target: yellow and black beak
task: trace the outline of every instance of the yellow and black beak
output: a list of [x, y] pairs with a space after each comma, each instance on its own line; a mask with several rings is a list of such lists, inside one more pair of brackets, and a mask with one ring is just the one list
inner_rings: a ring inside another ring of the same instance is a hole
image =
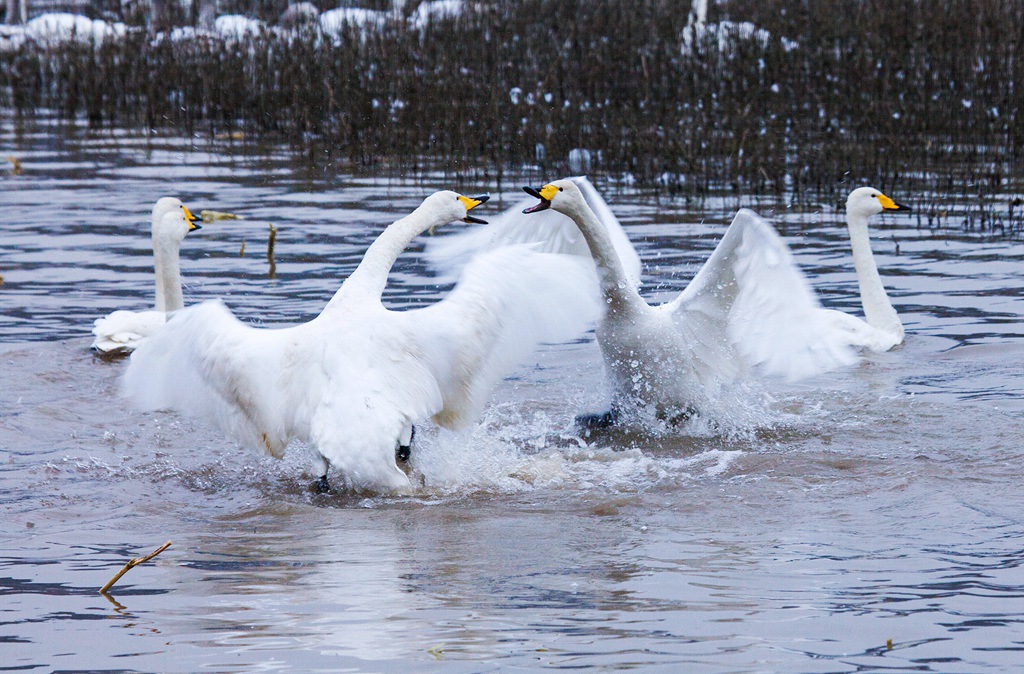
[[199, 219], [193, 214], [190, 211], [186, 206], [182, 205], [181, 207], [183, 212], [184, 217], [189, 226], [188, 232], [192, 232], [190, 231], [201, 229], [201, 225], [198, 224]]
[[540, 199], [540, 203], [534, 206], [524, 209], [523, 213], [526, 214], [538, 212], [545, 210], [551, 207], [551, 202], [559, 188], [552, 184], [548, 184], [539, 189], [527, 186], [521, 188], [528, 194], [536, 198]]
[[887, 196], [883, 194], [879, 194], [877, 198], [885, 211], [900, 211], [909, 212], [912, 210], [910, 207], [897, 203]]
[[[466, 208], [467, 212], [489, 200], [490, 196], [486, 194], [471, 197], [459, 196], [459, 199]], [[462, 220], [467, 223], [476, 224], [488, 224], [486, 220], [485, 220], [468, 215]]]

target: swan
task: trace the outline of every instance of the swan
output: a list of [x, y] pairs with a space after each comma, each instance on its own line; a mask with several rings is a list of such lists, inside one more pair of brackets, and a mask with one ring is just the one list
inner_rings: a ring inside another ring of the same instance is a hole
[[95, 320], [92, 332], [95, 336], [91, 348], [105, 355], [125, 354], [134, 350], [142, 340], [164, 324], [167, 313], [179, 310], [184, 307], [180, 273], [179, 250], [181, 242], [189, 232], [201, 229], [197, 219], [179, 199], [174, 197], [163, 197], [157, 201], [152, 210], [152, 237], [156, 288], [155, 309], [141, 312], [119, 310]]
[[169, 409], [204, 418], [220, 427], [243, 445], [280, 458], [292, 438], [309, 443], [317, 449], [315, 490], [329, 491], [328, 469], [340, 471], [350, 489], [409, 489], [409, 476], [396, 465], [396, 448], [409, 445], [413, 423], [428, 418], [447, 428], [463, 428], [480, 413], [492, 387], [539, 341], [568, 338], [579, 328], [581, 303], [567, 293], [548, 292], [547, 280], [560, 271], [562, 256], [540, 253], [527, 246], [509, 246], [477, 257], [465, 270], [458, 284], [444, 300], [422, 308], [395, 312], [384, 307], [381, 298], [392, 264], [415, 236], [430, 228], [458, 220], [481, 222], [467, 213], [487, 199], [442, 191], [429, 196], [414, 212], [388, 226], [369, 247], [362, 260], [315, 319], [303, 324], [283, 329], [259, 329], [242, 324], [220, 301], [208, 301], [179, 312], [133, 353], [123, 381], [123, 392], [141, 410]]
[[604, 307], [596, 334], [612, 389], [611, 411], [576, 417], [583, 429], [607, 427], [622, 417], [651, 413], [674, 423], [714, 408], [715, 398], [724, 385], [737, 380], [753, 367], [794, 379], [827, 371], [854, 362], [853, 351], [825, 318], [812, 290], [774, 229], [752, 211], [740, 210], [711, 256], [683, 292], [669, 303], [651, 307], [629, 281], [607, 233], [573, 180], [558, 180], [539, 189], [525, 186], [526, 193], [541, 200], [526, 213], [555, 210], [571, 218], [583, 235], [596, 264]]
[[898, 315], [890, 301], [883, 284], [871, 249], [868, 227], [869, 218], [885, 211], [911, 211], [909, 207], [897, 203], [878, 190], [871, 187], [861, 187], [852, 191], [848, 197], [846, 205], [847, 222], [863, 310], [865, 315], [865, 320], [838, 310], [822, 309], [837, 331], [845, 334], [850, 345], [874, 352], [886, 352], [904, 342], [904, 328]]

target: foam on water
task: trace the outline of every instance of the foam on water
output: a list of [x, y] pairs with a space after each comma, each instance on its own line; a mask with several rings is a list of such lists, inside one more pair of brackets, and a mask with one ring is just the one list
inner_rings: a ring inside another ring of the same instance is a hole
[[440, 431], [418, 433], [410, 466], [419, 489], [428, 494], [455, 495], [477, 492], [511, 493], [554, 489], [583, 493], [593, 490], [605, 492], [641, 491], [666, 483], [720, 475], [740, 453], [715, 449], [684, 450], [686, 454], [654, 454], [643, 449], [646, 434], [634, 434], [624, 442], [622, 433], [611, 446], [598, 439], [585, 439], [572, 430], [560, 429], [546, 413], [531, 413], [508, 404], [488, 409], [481, 423], [463, 432]]

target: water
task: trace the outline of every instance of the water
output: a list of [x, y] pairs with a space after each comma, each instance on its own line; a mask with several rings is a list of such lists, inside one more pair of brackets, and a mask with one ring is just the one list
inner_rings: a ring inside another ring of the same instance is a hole
[[[244, 452], [201, 423], [167, 414], [135, 414], [116, 394], [124, 362], [99, 360], [87, 351], [90, 320], [115, 308], [145, 308], [151, 300], [148, 212], [157, 196], [176, 193], [191, 207], [237, 212], [246, 219], [209, 224], [186, 239], [182, 254], [188, 304], [220, 296], [245, 320], [279, 325], [313, 318], [379, 230], [444, 182], [422, 185], [308, 171], [282, 153], [248, 156], [172, 140], [2, 130], [3, 142], [26, 167], [23, 176], [2, 178], [0, 266], [0, 513], [0, 658], [6, 671], [478, 671], [578, 668], [717, 672], [1018, 671], [1024, 644], [1024, 504], [1020, 450], [1024, 432], [1024, 241], [919, 227], [914, 217], [887, 217], [875, 232], [879, 264], [909, 333], [906, 345], [839, 374], [793, 385], [769, 384], [774, 417], [754, 433], [688, 436], [618, 432], [587, 440], [572, 432], [572, 415], [606, 405], [598, 353], [591, 340], [545, 347], [497, 390], [480, 424], [459, 435], [421, 426], [411, 464], [420, 487], [410, 496], [310, 493], [309, 448], [294, 446], [282, 462]], [[738, 203], [712, 199], [703, 210], [625, 192], [609, 197], [644, 259], [646, 294], [662, 298], [681, 288], [713, 247]], [[747, 201], [779, 225], [828, 306], [856, 310], [856, 285], [843, 228], [829, 208], [798, 214], [780, 203]], [[405, 307], [434, 301], [447, 289], [434, 283], [415, 246], [402, 257], [388, 290], [389, 303]], [[168, 541], [171, 549], [122, 578], [108, 599], [96, 592], [125, 562]], [[265, 256], [268, 224], [278, 226], [274, 279]], [[891, 196], [913, 205], [915, 195], [894, 190]]]

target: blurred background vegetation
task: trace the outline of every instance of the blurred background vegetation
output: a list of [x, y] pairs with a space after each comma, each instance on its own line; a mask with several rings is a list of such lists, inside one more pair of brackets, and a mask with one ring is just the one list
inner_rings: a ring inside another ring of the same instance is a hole
[[[581, 171], [690, 196], [720, 190], [822, 197], [836, 195], [866, 181], [883, 188], [913, 180], [918, 190], [963, 190], [977, 194], [1014, 189], [1022, 173], [1024, 54], [1024, 2], [1002, 0], [732, 0], [709, 4], [705, 17], [696, 17], [689, 2], [662, 0], [487, 0], [461, 3], [461, 11], [419, 22], [408, 21], [420, 2], [409, 3], [380, 23], [350, 22], [328, 34], [314, 21], [280, 30], [273, 25], [288, 3], [278, 0], [219, 2], [217, 11], [241, 13], [267, 21], [267, 29], [241, 38], [196, 32], [171, 39], [148, 22], [150, 8], [123, 5], [95, 11], [140, 27], [116, 39], [43, 45], [29, 41], [0, 53], [0, 105], [26, 124], [40, 110], [54, 110], [67, 119], [85, 119], [93, 129], [136, 128], [242, 142], [281, 140], [314, 162], [338, 162], [373, 171], [499, 176], [538, 166], [554, 176]], [[193, 5], [170, 22], [198, 23], [200, 10]], [[362, 3], [366, 9], [390, 9], [384, 1]]]

